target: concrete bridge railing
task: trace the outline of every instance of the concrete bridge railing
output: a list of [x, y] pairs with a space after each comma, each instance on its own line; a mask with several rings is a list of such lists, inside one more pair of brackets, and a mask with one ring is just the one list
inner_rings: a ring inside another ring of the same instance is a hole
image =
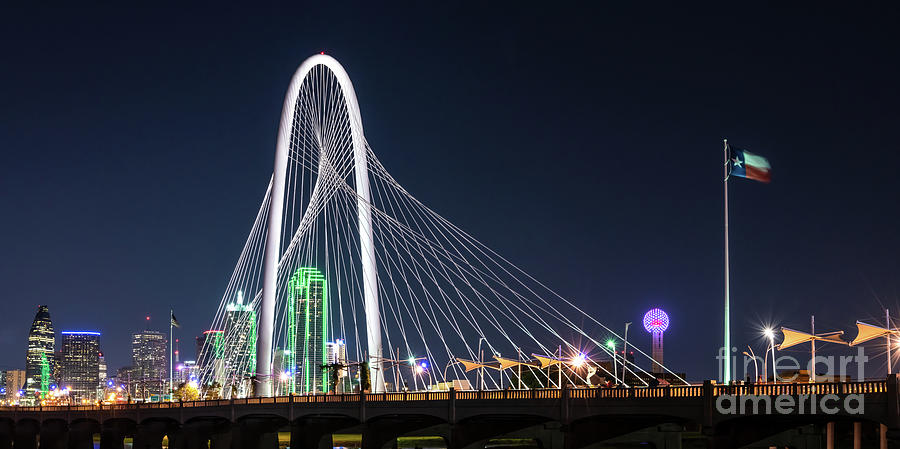
[[[544, 425], [562, 435], [567, 449], [575, 448], [638, 429], [664, 425], [696, 431], [726, 442], [717, 445], [728, 447], [792, 426], [841, 422], [865, 422], [900, 431], [898, 416], [898, 382], [896, 374], [885, 380], [839, 383], [717, 385], [709, 381], [701, 385], [642, 388], [581, 388], [481, 391], [446, 391], [310, 395], [162, 403], [18, 407], [0, 407], [0, 449], [32, 449], [31, 436], [42, 435], [40, 441], [79, 441], [83, 443], [85, 434], [98, 434], [110, 441], [102, 449], [119, 449], [125, 436], [134, 436], [139, 443], [154, 442], [149, 447], [158, 448], [163, 435], [183, 435], [173, 447], [198, 448], [213, 447], [217, 435], [231, 435], [228, 449], [272, 446], [257, 441], [277, 430], [290, 430], [294, 447], [316, 447], [326, 434], [349, 430], [361, 433], [369, 448], [418, 429], [440, 427], [450, 447], [460, 447], [529, 426]], [[853, 398], [865, 401], [865, 410], [856, 415], [845, 410], [831, 415], [819, 410], [781, 414], [754, 409], [731, 414], [722, 411], [723, 400], [759, 402], [828, 396], [837, 402]], [[53, 449], [79, 446], [68, 444]]]

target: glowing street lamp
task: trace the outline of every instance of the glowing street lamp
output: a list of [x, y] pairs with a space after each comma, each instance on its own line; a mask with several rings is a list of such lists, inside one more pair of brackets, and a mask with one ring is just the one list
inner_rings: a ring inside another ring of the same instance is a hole
[[[428, 372], [428, 363], [424, 360], [419, 363], [414, 365], [413, 369], [414, 373], [414, 383], [416, 376], [424, 376], [425, 373]], [[423, 389], [426, 385], [423, 377], [422, 379]], [[416, 389], [417, 387], [417, 383], [415, 383]], [[429, 380], [430, 378], [430, 372], [429, 374]]]
[[606, 347], [612, 351], [612, 359], [614, 371], [614, 378], [618, 383], [617, 364], [617, 359], [615, 345], [615, 340], [611, 338], [605, 342]]
[[586, 361], [586, 356], [584, 353], [580, 353], [575, 356], [572, 359], [571, 363], [574, 367], [578, 368], [584, 365]]
[[774, 344], [775, 333], [772, 328], [765, 328], [764, 331], [764, 335], [769, 339], [770, 343], [771, 352], [773, 361], [772, 362], [772, 371], [773, 383], [777, 383], [776, 365], [775, 358], [775, 342]]

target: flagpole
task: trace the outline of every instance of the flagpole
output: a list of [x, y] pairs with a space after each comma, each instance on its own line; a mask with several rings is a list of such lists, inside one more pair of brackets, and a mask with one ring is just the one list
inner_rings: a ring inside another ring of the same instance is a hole
[[724, 308], [724, 346], [725, 354], [723, 378], [723, 382], [726, 384], [730, 383], [731, 377], [731, 355], [730, 332], [730, 266], [729, 257], [728, 202], [728, 184], [729, 170], [728, 172], [729, 159], [727, 139], [724, 139], [724, 177], [723, 181], [724, 191], [724, 236], [725, 258], [725, 271], [724, 275], [725, 283]]
[[170, 338], [169, 342], [170, 350], [170, 371], [169, 375], [170, 397], [171, 402], [174, 391], [173, 380], [173, 348], [174, 344], [173, 333], [173, 319], [174, 314], [172, 309], [170, 309]]

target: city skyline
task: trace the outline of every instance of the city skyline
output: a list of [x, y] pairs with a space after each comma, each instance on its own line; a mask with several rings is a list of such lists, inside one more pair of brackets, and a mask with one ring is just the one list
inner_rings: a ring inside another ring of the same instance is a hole
[[[44, 14], [47, 32], [38, 34], [24, 21], [9, 28], [11, 76], [0, 136], [12, 155], [3, 172], [4, 189], [18, 193], [0, 199], [11, 218], [3, 223], [4, 251], [15, 264], [0, 277], [9, 290], [11, 325], [0, 333], [4, 347], [22, 348], [34, 306], [48, 303], [64, 329], [97, 329], [111, 337], [106, 350], [111, 371], [127, 363], [130, 336], [149, 312], [152, 326], [164, 333], [172, 305], [182, 322], [182, 348], [210, 324], [209, 309], [214, 308], [272, 166], [273, 136], [286, 80], [300, 58], [324, 50], [339, 57], [354, 75], [368, 136], [393, 174], [420, 197], [510, 259], [619, 329], [654, 305], [665, 309], [677, 324], [666, 332], [666, 362], [699, 378], [715, 377], [714, 349], [721, 344], [721, 138], [769, 157], [776, 172], [771, 185], [733, 185], [733, 343], [765, 347], [759, 331], [767, 325], [805, 326], [812, 313], [822, 329], [851, 329], [856, 319], [880, 321], [885, 307], [897, 310], [897, 210], [891, 206], [899, 189], [891, 168], [899, 164], [889, 132], [894, 122], [896, 63], [885, 59], [888, 28], [859, 26], [854, 20], [882, 22], [877, 11], [822, 11], [817, 15], [786, 7], [777, 17], [762, 11], [643, 11], [598, 9], [589, 14], [552, 13], [538, 22], [527, 10], [499, 28], [494, 23], [507, 12], [490, 9], [474, 17], [462, 6], [444, 10], [392, 11], [400, 17], [428, 16], [399, 28], [332, 31], [314, 23], [299, 32], [289, 17], [316, 17], [306, 11], [288, 10], [251, 20], [229, 11], [211, 11], [217, 21], [176, 22], [164, 36], [155, 24], [172, 20], [163, 13], [121, 17], [117, 10]], [[56, 272], [75, 299], [53, 302], [55, 290], [43, 280], [47, 271]], [[22, 350], [0, 356], [1, 366], [22, 369]], [[743, 32], [762, 23], [775, 32], [764, 35]], [[66, 61], [63, 82], [50, 61]], [[742, 31], [718, 35], [722, 22]], [[73, 14], [89, 27], [67, 25]], [[55, 104], [49, 118], [38, 105]], [[102, 97], [109, 107], [93, 106]]]

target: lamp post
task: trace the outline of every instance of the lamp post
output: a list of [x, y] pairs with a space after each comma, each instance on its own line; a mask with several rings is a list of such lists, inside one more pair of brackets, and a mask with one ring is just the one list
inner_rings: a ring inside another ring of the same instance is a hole
[[758, 365], [757, 360], [755, 354], [752, 349], [752, 347], [748, 345], [748, 350], [750, 351], [749, 355], [746, 351], [742, 353], [746, 356], [751, 357], [754, 363], [755, 382], [759, 382], [759, 376]]
[[408, 359], [408, 361], [411, 367], [412, 374], [413, 380], [413, 391], [418, 391], [418, 382], [417, 378], [418, 370], [421, 369], [417, 363], [417, 359], [413, 356]]
[[455, 360], [449, 360], [443, 371], [443, 381], [447, 383], [447, 371], [450, 365], [453, 365], [461, 363]]
[[628, 329], [631, 323], [632, 322], [626, 322], [625, 327], [623, 347], [623, 363], [622, 384], [624, 385], [626, 384], [625, 379], [626, 381], [627, 365], [627, 343]]
[[609, 339], [606, 343], [607, 347], [612, 350], [613, 356], [612, 361], [613, 359], [614, 377], [615, 383], [618, 384], [617, 364], [616, 355], [615, 342], [613, 339]]
[[[425, 360], [421, 362], [417, 363], [413, 366], [414, 380], [416, 376], [423, 376], [421, 380], [423, 385], [423, 389], [427, 390], [430, 389], [432, 382], [430, 371], [428, 369], [428, 364]], [[427, 373], [429, 377], [429, 381], [427, 387], [425, 382], [424, 375]], [[416, 386], [417, 389], [417, 383]]]
[[776, 365], [775, 354], [775, 347], [774, 340], [775, 334], [773, 329], [769, 328], [764, 330], [765, 336], [769, 338], [772, 357], [773, 358], [772, 367], [773, 383], [777, 383]]
[[480, 376], [479, 385], [479, 389], [482, 390], [484, 389], [484, 373], [483, 358], [483, 354], [481, 350], [481, 342], [487, 340], [483, 337], [480, 337], [478, 343], [478, 347], [477, 351], [479, 359], [479, 378]]

